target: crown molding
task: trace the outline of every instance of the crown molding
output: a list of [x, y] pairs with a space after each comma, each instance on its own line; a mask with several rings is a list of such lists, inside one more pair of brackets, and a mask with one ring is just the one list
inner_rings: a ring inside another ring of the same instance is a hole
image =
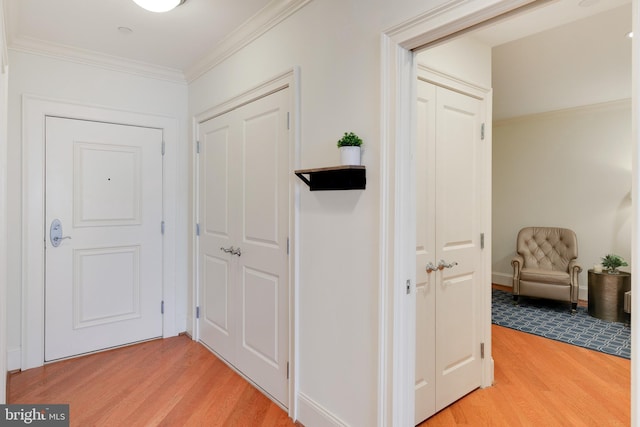
[[264, 8], [231, 33], [215, 46], [214, 49], [186, 69], [184, 74], [188, 83], [192, 82], [243, 48], [312, 1], [310, 0], [273, 0]]
[[567, 116], [579, 114], [627, 109], [632, 109], [632, 98], [624, 98], [617, 100], [607, 101], [584, 105], [563, 108], [549, 111], [537, 112], [496, 120], [491, 124], [494, 128], [517, 123], [550, 118]]
[[10, 39], [9, 50], [39, 55], [68, 61], [90, 66], [161, 80], [179, 83], [186, 83], [185, 77], [181, 70], [160, 66], [93, 51], [26, 37], [14, 37]]

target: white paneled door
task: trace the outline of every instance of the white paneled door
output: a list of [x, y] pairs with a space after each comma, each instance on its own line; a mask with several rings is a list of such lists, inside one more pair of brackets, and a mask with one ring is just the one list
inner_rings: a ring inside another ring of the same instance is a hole
[[49, 361], [162, 336], [161, 304], [162, 300], [162, 130], [65, 118], [46, 117], [46, 195], [45, 360]]
[[419, 80], [418, 87], [416, 167], [417, 211], [417, 236], [416, 261], [417, 269], [416, 344], [416, 424], [480, 386], [482, 373], [481, 348], [480, 276], [481, 264], [481, 236], [480, 223], [482, 202], [479, 197], [481, 178], [481, 100]]
[[283, 89], [199, 124], [199, 256], [200, 303], [199, 334], [202, 342], [235, 367], [285, 407], [288, 401], [288, 385], [287, 370], [289, 345], [288, 326], [289, 307], [288, 248], [289, 206], [288, 196], [289, 176], [289, 136], [288, 125], [289, 89]]

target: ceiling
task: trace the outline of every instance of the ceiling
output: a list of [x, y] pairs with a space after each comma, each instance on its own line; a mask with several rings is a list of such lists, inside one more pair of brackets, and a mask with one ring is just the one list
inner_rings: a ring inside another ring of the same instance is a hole
[[33, 51], [52, 51], [81, 55], [89, 53], [137, 62], [176, 71], [184, 72], [241, 25], [275, 1], [269, 0], [188, 0], [182, 5], [167, 13], [155, 13], [144, 10], [130, 0], [4, 0], [8, 42], [9, 48], [19, 48]]
[[[490, 46], [496, 46], [539, 33], [613, 9], [632, 2], [630, 0], [540, 0], [525, 12], [513, 14], [481, 28], [472, 33], [473, 37], [478, 39]], [[621, 24], [621, 31], [626, 32], [631, 31], [631, 18], [629, 17], [627, 25]]]
[[[192, 71], [194, 67], [227, 37], [253, 17], [282, 8], [296, 0], [190, 0], [170, 12], [158, 14], [141, 9], [131, 0], [4, 0], [8, 45], [12, 48], [43, 53], [53, 53], [64, 56], [93, 57], [103, 61], [115, 60], [163, 69], [182, 80], [196, 77], [204, 70]], [[558, 0], [549, 2], [542, 0], [547, 6], [503, 20], [474, 33], [473, 35], [494, 46], [628, 3], [632, 0]]]

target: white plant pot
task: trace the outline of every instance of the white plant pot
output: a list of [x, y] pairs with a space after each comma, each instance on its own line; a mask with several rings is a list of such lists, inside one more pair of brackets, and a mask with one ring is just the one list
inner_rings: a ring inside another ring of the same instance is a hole
[[340, 147], [341, 165], [361, 165], [361, 147], [357, 146], [345, 146]]

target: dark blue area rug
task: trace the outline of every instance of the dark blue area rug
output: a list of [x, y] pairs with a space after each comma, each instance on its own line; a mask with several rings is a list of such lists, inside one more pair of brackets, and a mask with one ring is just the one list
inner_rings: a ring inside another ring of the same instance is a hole
[[492, 289], [492, 323], [501, 326], [537, 335], [613, 355], [630, 359], [630, 328], [621, 323], [603, 321], [589, 315], [585, 307], [578, 307], [575, 314], [570, 314], [570, 304], [557, 301], [523, 297], [519, 297], [519, 305], [515, 305], [510, 292]]

